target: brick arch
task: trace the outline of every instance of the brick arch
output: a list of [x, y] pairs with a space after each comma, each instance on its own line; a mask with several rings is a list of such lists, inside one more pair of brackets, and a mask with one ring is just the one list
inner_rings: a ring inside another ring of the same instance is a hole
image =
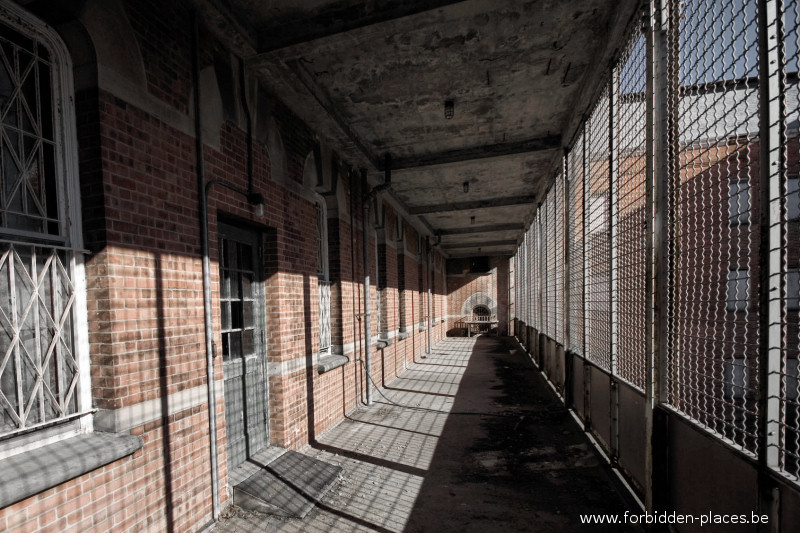
[[466, 316], [470, 316], [474, 307], [480, 305], [484, 306], [489, 309], [492, 316], [497, 316], [497, 304], [495, 300], [485, 293], [477, 292], [465, 299], [461, 307], [461, 315]]

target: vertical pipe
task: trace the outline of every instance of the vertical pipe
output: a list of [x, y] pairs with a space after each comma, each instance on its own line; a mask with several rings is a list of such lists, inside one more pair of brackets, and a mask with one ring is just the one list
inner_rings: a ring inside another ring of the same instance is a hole
[[758, 7], [760, 175], [759, 180], [760, 197], [759, 296], [759, 432], [758, 460], [759, 468], [759, 508], [761, 513], [768, 515], [771, 530], [779, 529], [778, 502], [779, 496], [777, 486], [769, 472], [780, 467], [780, 439], [782, 346], [785, 333], [783, 269], [786, 263], [785, 232], [782, 201], [783, 178], [786, 166], [784, 151], [785, 127], [783, 64], [783, 33], [780, 0], [759, 0]]
[[195, 141], [198, 191], [200, 206], [200, 224], [202, 255], [202, 274], [207, 382], [207, 392], [209, 427], [209, 437], [212, 490], [212, 515], [214, 520], [218, 520], [220, 513], [220, 503], [218, 483], [218, 464], [215, 380], [213, 344], [213, 325], [212, 321], [209, 243], [207, 215], [208, 211], [205, 181], [203, 142], [200, 106], [199, 59], [199, 33], [198, 16], [195, 10], [192, 17], [192, 73], [194, 94]]
[[366, 377], [366, 405], [372, 406], [371, 356], [370, 293], [369, 250], [369, 233], [368, 235], [369, 204], [371, 200], [371, 195], [365, 193], [368, 187], [367, 174], [366, 168], [361, 170], [362, 192], [362, 225], [363, 258], [364, 272], [364, 355], [364, 362]]
[[426, 237], [426, 274], [428, 287], [427, 290], [428, 297], [427, 306], [427, 345], [426, 354], [430, 355], [432, 343], [432, 326], [431, 322], [432, 312], [431, 314], [432, 306], [432, 280], [431, 257], [432, 251], [428, 237]]

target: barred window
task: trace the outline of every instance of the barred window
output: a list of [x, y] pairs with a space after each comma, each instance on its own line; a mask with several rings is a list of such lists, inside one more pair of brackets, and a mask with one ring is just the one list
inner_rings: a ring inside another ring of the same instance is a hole
[[730, 270], [728, 273], [726, 307], [727, 311], [743, 311], [747, 310], [749, 293], [749, 269], [739, 269], [737, 270]]
[[83, 258], [75, 165], [74, 122], [70, 105], [71, 99], [70, 64], [56, 35], [24, 12], [4, 7], [0, 9], [0, 191], [0, 437], [6, 437], [77, 418], [90, 407], [83, 270]]
[[729, 182], [729, 221], [730, 225], [749, 224], [750, 195], [750, 188], [749, 183], [745, 180], [739, 180]]
[[787, 220], [796, 220], [800, 219], [800, 178], [795, 176], [787, 178], [787, 195], [786, 199], [787, 203]]
[[315, 204], [316, 238], [316, 267], [318, 278], [319, 296], [318, 300], [319, 326], [319, 353], [329, 352], [331, 345], [331, 283], [329, 279], [327, 236], [327, 225], [326, 212], [322, 202], [318, 200]]

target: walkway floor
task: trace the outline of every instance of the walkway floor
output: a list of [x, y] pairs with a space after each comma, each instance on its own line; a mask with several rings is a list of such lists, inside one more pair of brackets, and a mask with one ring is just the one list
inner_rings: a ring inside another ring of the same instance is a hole
[[[358, 410], [302, 452], [344, 468], [343, 477], [303, 520], [285, 519], [232, 508], [213, 532], [342, 532], [365, 531], [390, 532], [508, 532], [603, 531], [602, 526], [581, 524], [580, 514], [620, 514], [639, 511], [629, 506], [606, 463], [599, 457], [574, 420], [513, 339], [482, 336], [475, 338], [448, 338], [435, 346], [431, 355], [408, 368], [375, 397], [374, 406]], [[639, 531], [615, 526], [608, 531]]]

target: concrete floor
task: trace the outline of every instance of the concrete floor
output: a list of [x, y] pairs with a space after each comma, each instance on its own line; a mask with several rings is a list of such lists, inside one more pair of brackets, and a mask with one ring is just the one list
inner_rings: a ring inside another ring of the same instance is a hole
[[[233, 507], [214, 529], [215, 533], [263, 531], [270, 532], [443, 532], [602, 531], [602, 526], [581, 524], [580, 513], [619, 514], [638, 511], [613, 478], [614, 474], [594, 450], [579, 427], [513, 339], [482, 336], [475, 338], [448, 338], [434, 347], [431, 355], [408, 368], [375, 397], [374, 406], [358, 410], [302, 452], [344, 468], [343, 477], [304, 519], [298, 520], [258, 514]], [[616, 525], [608, 531], [638, 531]]]

